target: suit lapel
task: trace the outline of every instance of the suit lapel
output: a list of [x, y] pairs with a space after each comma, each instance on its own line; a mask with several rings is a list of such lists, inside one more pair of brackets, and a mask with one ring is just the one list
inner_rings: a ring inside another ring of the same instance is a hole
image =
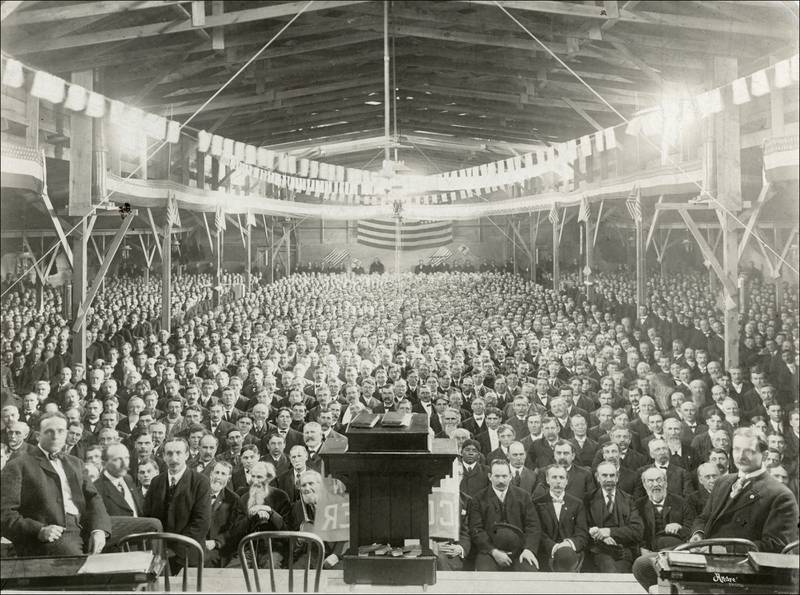
[[751, 482], [738, 496], [735, 500], [729, 502], [726, 512], [731, 513], [753, 504], [760, 500], [760, 493], [754, 486], [754, 482]]
[[125, 509], [130, 510], [130, 507], [124, 498], [115, 485], [104, 475], [101, 475], [102, 479], [111, 498], [117, 505]]

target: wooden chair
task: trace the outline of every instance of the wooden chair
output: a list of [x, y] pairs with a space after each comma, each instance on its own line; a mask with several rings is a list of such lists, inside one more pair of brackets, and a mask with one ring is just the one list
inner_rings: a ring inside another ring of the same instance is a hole
[[781, 552], [783, 554], [789, 554], [799, 549], [800, 547], [800, 540], [795, 540], [784, 547]]
[[204, 551], [202, 547], [196, 540], [179, 534], [163, 532], [145, 532], [125, 536], [119, 542], [119, 550], [124, 551], [131, 551], [131, 545], [139, 543], [142, 549], [150, 549], [155, 553], [160, 556], [164, 563], [164, 579], [165, 591], [170, 591], [170, 558], [168, 554], [176, 549], [183, 551], [181, 555], [175, 555], [183, 565], [182, 591], [187, 593], [188, 589], [190, 558], [193, 551], [198, 556], [197, 563], [197, 569], [196, 592], [202, 592], [202, 586], [204, 555]]
[[306, 542], [309, 549], [303, 571], [303, 592], [309, 592], [309, 575], [313, 558], [315, 562], [315, 575], [313, 592], [319, 592], [322, 566], [325, 557], [324, 550], [324, 544], [321, 538], [311, 532], [289, 531], [264, 531], [251, 533], [242, 538], [238, 547], [239, 557], [248, 592], [261, 592], [261, 583], [259, 574], [258, 547], [262, 542], [266, 542], [267, 550], [269, 556], [270, 592], [277, 592], [275, 578], [273, 540], [288, 540], [288, 557], [287, 561], [288, 575], [288, 592], [294, 592], [294, 580], [295, 546], [300, 542]]
[[751, 551], [759, 551], [758, 546], [753, 542], [749, 540], [741, 538], [714, 538], [710, 539], [705, 539], [692, 543], [690, 542], [682, 544], [674, 548], [673, 551], [680, 551], [693, 550], [696, 548], [711, 548], [715, 546], [732, 546], [736, 549], [742, 548], [744, 552]]

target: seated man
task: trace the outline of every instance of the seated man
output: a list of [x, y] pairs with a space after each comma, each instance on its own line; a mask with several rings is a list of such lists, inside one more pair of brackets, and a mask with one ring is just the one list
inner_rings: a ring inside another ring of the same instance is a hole
[[507, 460], [496, 459], [491, 463], [489, 477], [490, 485], [479, 492], [473, 497], [469, 512], [470, 532], [477, 550], [476, 562], [475, 566], [477, 571], [496, 571], [507, 570], [537, 572], [540, 564], [533, 553], [539, 549], [540, 529], [538, 516], [529, 493], [512, 485], [510, 466]]
[[[288, 523], [291, 509], [290, 500], [285, 492], [269, 484], [267, 463], [257, 462], [250, 469], [251, 483], [249, 487], [240, 497], [240, 503], [246, 518], [245, 534], [260, 531], [273, 531], [284, 530]], [[281, 562], [285, 557], [285, 549], [277, 548], [274, 566], [279, 567]], [[260, 556], [266, 553], [259, 551]]]
[[704, 508], [714, 484], [721, 474], [716, 464], [709, 462], [701, 464], [697, 469], [698, 489], [686, 498], [687, 503], [691, 509], [694, 517], [700, 514]]
[[600, 572], [630, 572], [635, 552], [637, 555], [643, 532], [643, 524], [630, 496], [617, 488], [618, 473], [615, 464], [608, 462], [603, 462], [598, 465], [596, 474], [599, 487], [589, 499], [587, 509], [590, 536], [594, 542], [589, 548], [595, 565]]
[[205, 552], [204, 567], [225, 567], [234, 555], [240, 539], [243, 535], [244, 517], [238, 497], [228, 486], [232, 471], [230, 464], [226, 461], [216, 461], [210, 465], [209, 478], [210, 482], [211, 514], [211, 521], [208, 533], [203, 543]]
[[[323, 489], [322, 482], [322, 477], [319, 472], [309, 469], [300, 474], [300, 499], [292, 504], [289, 523], [292, 531], [304, 531], [315, 533], [314, 524], [316, 517], [316, 511], [320, 490]], [[339, 541], [337, 542], [325, 542], [325, 547], [323, 561], [323, 569], [340, 569], [342, 565], [342, 556], [348, 545], [349, 541]], [[295, 568], [304, 568], [307, 562], [308, 552], [308, 546], [304, 543], [298, 543], [295, 553]], [[316, 555], [312, 559], [312, 568], [316, 560]]]
[[543, 470], [549, 490], [533, 499], [540, 521], [542, 534], [539, 555], [549, 569], [555, 572], [579, 572], [583, 559], [583, 552], [589, 541], [586, 512], [582, 500], [565, 492], [568, 481], [566, 469], [561, 465], [553, 464]]
[[67, 421], [63, 413], [45, 414], [40, 420], [39, 442], [31, 454], [25, 454], [9, 461], [3, 470], [0, 488], [0, 519], [3, 535], [12, 542], [19, 556], [48, 556], [93, 554], [101, 552], [111, 531], [111, 522], [102, 499], [90, 481], [84, 476], [82, 461], [71, 455], [59, 456], [66, 440]]

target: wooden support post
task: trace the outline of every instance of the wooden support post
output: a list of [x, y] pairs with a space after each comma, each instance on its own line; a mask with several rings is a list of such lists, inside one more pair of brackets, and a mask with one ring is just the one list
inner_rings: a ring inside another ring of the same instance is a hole
[[[70, 120], [70, 147], [69, 192], [68, 215], [82, 217], [89, 213], [92, 207], [92, 176], [93, 118], [79, 112], [71, 112], [69, 116]], [[93, 71], [88, 70], [72, 73], [71, 82], [79, 85], [90, 91], [93, 90]]]
[[594, 297], [593, 284], [593, 251], [594, 244], [591, 211], [590, 209], [589, 215], [585, 224], [585, 244], [586, 264], [584, 281], [586, 288], [586, 294], [587, 300], [591, 301]]
[[[274, 218], [270, 217], [270, 221], [269, 248], [268, 252], [269, 256], [269, 276], [268, 280], [271, 285], [274, 281], [274, 267], [275, 257], [274, 234]], [[265, 223], [265, 231], [266, 229], [266, 221]]]
[[644, 239], [643, 220], [636, 221], [635, 241], [636, 247], [636, 295], [637, 313], [642, 306], [646, 305], [646, 253], [644, 243]]
[[30, 94], [26, 94], [26, 145], [36, 150], [39, 148], [39, 98]]
[[221, 296], [222, 272], [222, 244], [224, 240], [224, 232], [218, 229], [216, 231], [217, 252], [217, 256], [215, 278], [215, 284], [216, 288], [214, 293], [215, 299], [215, 305], [219, 305]]
[[250, 295], [252, 284], [252, 231], [253, 227], [247, 224], [246, 237], [246, 285], [247, 295]]
[[172, 227], [168, 217], [167, 225], [165, 225], [162, 252], [162, 301], [161, 324], [161, 330], [171, 331], [171, 302], [170, 298], [171, 292], [171, 247]]
[[536, 222], [534, 223], [532, 211], [529, 215], [530, 227], [530, 241], [531, 263], [530, 279], [532, 283], [537, 283], [538, 252], [536, 245], [538, 237], [538, 228], [541, 214], [540, 210], [536, 212]]
[[735, 232], [736, 225], [731, 215], [723, 214], [721, 218], [723, 240], [722, 241], [722, 268], [729, 282], [724, 284], [723, 290], [724, 334], [724, 368], [728, 369], [739, 365], [739, 322], [738, 318], [739, 312], [738, 290], [736, 286], [738, 279], [738, 238]]
[[101, 286], [115, 255], [134, 219], [135, 211], [124, 219], [114, 237], [114, 239], [103, 257], [103, 261], [92, 283], [93, 284], [80, 304], [76, 318], [73, 324], [73, 332], [78, 332], [80, 328], [85, 327], [85, 323], [89, 308], [91, 305]]
[[[83, 219], [73, 233], [72, 246], [73, 263], [72, 268], [72, 310], [70, 314], [73, 320], [77, 320], [80, 307], [86, 295], [87, 262], [89, 255], [89, 232], [86, 219]], [[86, 326], [85, 321], [74, 331], [72, 337], [72, 363], [80, 363], [86, 369]]]
[[[553, 223], [552, 243], [553, 249], [553, 262], [552, 266], [553, 276], [553, 289], [557, 294], [560, 290], [560, 279], [559, 246], [560, 235], [559, 228], [560, 227], [558, 221]], [[559, 209], [556, 205], [556, 211]]]
[[291, 272], [291, 230], [287, 222], [284, 228], [284, 233], [286, 236], [286, 276], [288, 277]]

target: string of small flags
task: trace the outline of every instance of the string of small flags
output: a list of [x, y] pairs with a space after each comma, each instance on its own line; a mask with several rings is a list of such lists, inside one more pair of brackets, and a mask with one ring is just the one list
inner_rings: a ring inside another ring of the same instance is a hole
[[[314, 161], [240, 142], [201, 130], [198, 134], [198, 151], [214, 157], [236, 170], [237, 178], [247, 176], [288, 191], [305, 193], [325, 200], [356, 204], [385, 204], [399, 199], [392, 190], [402, 188], [402, 201], [414, 204], [440, 204], [472, 199], [553, 172], [568, 180], [572, 175], [571, 165], [574, 161], [618, 147], [616, 129], [623, 127], [627, 136], [663, 134], [664, 141], [679, 124], [720, 113], [728, 106], [738, 106], [776, 90], [785, 88], [798, 82], [798, 53], [768, 67], [667, 107], [659, 107], [633, 117], [627, 123], [607, 128], [579, 138], [541, 148], [529, 153], [477, 166], [430, 176], [395, 175], [390, 180], [380, 173]], [[108, 116], [114, 124], [142, 131], [152, 139], [177, 144], [181, 133], [180, 123], [109, 98], [46, 72], [31, 68], [10, 57], [3, 56], [2, 85], [14, 88], [22, 88], [31, 72], [30, 95], [96, 118]]]

